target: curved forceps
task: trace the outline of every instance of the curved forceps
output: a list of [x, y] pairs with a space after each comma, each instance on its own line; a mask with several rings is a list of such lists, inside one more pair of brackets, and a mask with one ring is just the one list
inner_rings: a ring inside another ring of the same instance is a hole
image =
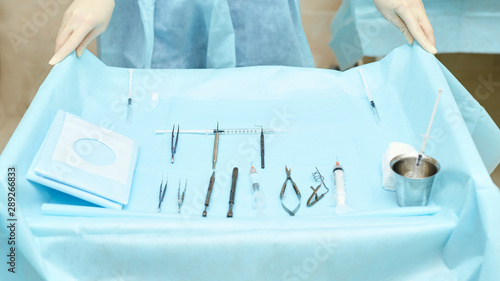
[[[283, 185], [281, 190], [280, 197], [281, 204], [283, 208], [290, 216], [294, 216], [296, 214], [300, 207], [301, 203], [301, 194], [297, 186], [291, 177], [291, 168], [289, 169], [286, 165], [285, 167], [287, 177]], [[298, 205], [293, 210], [293, 211], [289, 209], [284, 205], [283, 201], [284, 195], [288, 181], [290, 181], [299, 201]]]

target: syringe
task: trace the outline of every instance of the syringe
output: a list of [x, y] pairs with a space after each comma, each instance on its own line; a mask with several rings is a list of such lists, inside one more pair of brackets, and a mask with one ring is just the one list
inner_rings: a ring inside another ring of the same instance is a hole
[[333, 171], [335, 190], [335, 196], [336, 212], [339, 213], [343, 213], [347, 211], [346, 198], [346, 194], [344, 178], [344, 172], [343, 167], [339, 164], [338, 160], [333, 170]]
[[253, 207], [258, 210], [264, 209], [266, 204], [264, 193], [260, 190], [259, 182], [259, 178], [257, 173], [256, 170], [253, 165], [252, 165], [250, 169], [250, 176], [252, 184], [252, 189], [253, 197], [252, 204], [253, 202]]
[[129, 90], [127, 104], [127, 124], [129, 125], [131, 124], [132, 116], [132, 86], [133, 70], [131, 69], [129, 69]]
[[372, 96], [365, 79], [362, 69], [359, 69], [359, 72], [365, 87], [366, 91], [366, 93], [370, 102], [370, 105], [373, 113], [376, 119], [377, 124], [380, 124], [381, 120], [380, 116], [373, 100]]
[[[288, 130], [278, 129], [265, 129], [245, 128], [236, 128], [232, 129], [218, 129], [219, 134], [231, 135], [232, 134], [271, 134], [275, 133], [288, 132]], [[207, 129], [205, 130], [180, 130], [179, 133], [182, 134], [203, 134], [208, 135], [215, 134], [217, 130], [215, 129]], [[155, 130], [155, 134], [160, 134], [171, 133], [171, 130]]]
[[426, 144], [428, 140], [430, 137], [430, 132], [433, 122], [437, 109], [439, 103], [440, 97], [442, 93], [442, 89], [439, 89], [438, 94], [431, 116], [425, 135], [423, 137], [423, 142], [420, 148], [419, 154], [416, 160], [414, 168], [412, 174], [411, 172], [411, 177], [413, 178], [417, 177], [419, 173], [420, 163], [425, 150]]

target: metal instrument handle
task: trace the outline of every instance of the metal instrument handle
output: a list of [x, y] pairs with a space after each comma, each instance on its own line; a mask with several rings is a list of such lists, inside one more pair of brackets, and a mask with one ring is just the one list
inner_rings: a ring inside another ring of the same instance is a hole
[[261, 153], [261, 168], [264, 169], [265, 167], [264, 154], [265, 156], [264, 139], [264, 135], [262, 130], [261, 133], [260, 137]]
[[238, 175], [238, 169], [236, 166], [233, 170], [232, 177], [231, 189], [230, 194], [230, 199], [229, 203], [234, 203], [235, 193], [236, 186]]
[[218, 130], [215, 134], [214, 146], [213, 155], [213, 169], [215, 169], [215, 167], [217, 160], [218, 151], [219, 137], [219, 133]]
[[205, 203], [205, 206], [208, 206], [210, 201], [211, 194], [213, 189], [215, 178], [215, 171], [214, 171], [210, 179], [208, 190]]

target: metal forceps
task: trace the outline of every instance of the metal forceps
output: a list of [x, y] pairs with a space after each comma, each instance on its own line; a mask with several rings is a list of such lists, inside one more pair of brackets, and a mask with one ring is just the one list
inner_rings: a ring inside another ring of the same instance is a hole
[[179, 180], [178, 197], [178, 213], [180, 213], [181, 209], [182, 206], [184, 201], [186, 189], [187, 187], [187, 181], [186, 179], [184, 190], [181, 196], [181, 181]]
[[[281, 204], [283, 208], [290, 216], [294, 216], [296, 214], [300, 207], [301, 203], [301, 194], [297, 186], [291, 177], [291, 168], [289, 169], [286, 165], [285, 167], [287, 177], [283, 185], [281, 190], [280, 197]], [[283, 202], [284, 195], [288, 181], [290, 181], [299, 201], [298, 205], [297, 205], [293, 211], [292, 211], [285, 206]]]
[[163, 178], [160, 185], [159, 194], [159, 202], [157, 212], [160, 213], [161, 211], [161, 205], [165, 196], [167, 189], [168, 181], [168, 177], [164, 187], [163, 186]]
[[[316, 172], [312, 173], [312, 174], [314, 178], [317, 182], [321, 181], [321, 183], [315, 188], [314, 189], [312, 185], [311, 188], [313, 191], [307, 202], [307, 207], [311, 207], [325, 196], [329, 191], [329, 190], [324, 183], [324, 178], [319, 171], [317, 167], [316, 168]], [[318, 195], [317, 193], [320, 188], [322, 185], [328, 190], [322, 194], [318, 197]], [[311, 201], [314, 197], [314, 199], [311, 203]]]
[[171, 162], [173, 165], [174, 161], [174, 155], [175, 155], [178, 142], [179, 134], [179, 123], [177, 126], [177, 131], [175, 139], [175, 143], [174, 145], [174, 141], [175, 123], [173, 126], [171, 138]]

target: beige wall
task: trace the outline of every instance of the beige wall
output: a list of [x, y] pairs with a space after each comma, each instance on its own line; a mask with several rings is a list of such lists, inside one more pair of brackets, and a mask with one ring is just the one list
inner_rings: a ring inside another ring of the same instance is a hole
[[[62, 18], [62, 14], [72, 1], [68, 0], [47, 0], [41, 1], [17, 0], [15, 1], [2, 1], [0, 5], [0, 49], [1, 53], [0, 62], [0, 152], [2, 150], [34, 96], [38, 88], [44, 80], [52, 67], [47, 63], [53, 54], [55, 38]], [[39, 2], [54, 3], [49, 6], [40, 6]]]

